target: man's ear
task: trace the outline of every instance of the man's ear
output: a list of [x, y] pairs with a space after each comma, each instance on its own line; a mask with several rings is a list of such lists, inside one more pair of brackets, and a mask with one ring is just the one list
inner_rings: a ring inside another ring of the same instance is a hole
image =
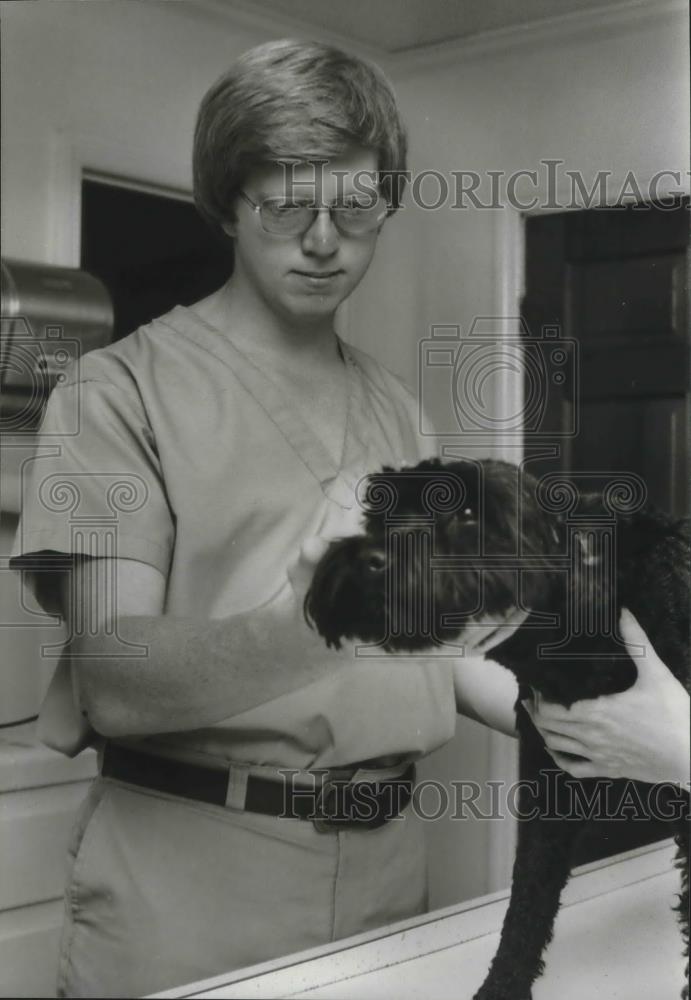
[[231, 238], [235, 238], [237, 234], [237, 223], [234, 217], [226, 220], [221, 223], [221, 227], [224, 233]]

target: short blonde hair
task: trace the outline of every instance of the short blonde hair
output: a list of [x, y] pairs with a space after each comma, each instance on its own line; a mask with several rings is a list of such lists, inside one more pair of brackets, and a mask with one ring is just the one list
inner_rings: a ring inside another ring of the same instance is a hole
[[233, 216], [233, 204], [249, 172], [257, 166], [282, 159], [310, 160], [341, 155], [351, 144], [372, 150], [377, 154], [380, 190], [391, 210], [398, 208], [405, 181], [407, 142], [391, 85], [378, 67], [331, 46], [315, 42], [283, 40], [263, 44], [244, 53], [208, 91], [201, 102], [194, 135], [193, 160], [194, 196], [199, 211], [212, 225], [219, 226]]

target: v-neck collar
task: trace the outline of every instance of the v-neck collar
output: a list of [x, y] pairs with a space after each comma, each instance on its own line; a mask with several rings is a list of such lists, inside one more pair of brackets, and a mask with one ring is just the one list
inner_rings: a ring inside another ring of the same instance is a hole
[[338, 344], [347, 369], [347, 400], [345, 425], [339, 465], [335, 463], [324, 444], [308, 423], [304, 420], [281, 387], [268, 376], [246, 353], [233, 335], [212, 325], [186, 306], [178, 306], [171, 312], [171, 319], [181, 310], [185, 315], [184, 329], [201, 347], [210, 352], [228, 367], [266, 413], [302, 462], [319, 482], [325, 495], [344, 508], [350, 509], [355, 502], [354, 493], [358, 475], [357, 460], [366, 445], [353, 431], [353, 414], [362, 411], [366, 405], [366, 396], [362, 383], [362, 374], [346, 343], [337, 337]]

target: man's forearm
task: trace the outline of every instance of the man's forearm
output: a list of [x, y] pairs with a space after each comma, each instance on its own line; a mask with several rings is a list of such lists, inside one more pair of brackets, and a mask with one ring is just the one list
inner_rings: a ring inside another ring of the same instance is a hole
[[471, 656], [453, 661], [454, 669], [454, 682], [457, 712], [513, 737], [517, 736], [516, 730], [515, 705], [518, 694], [518, 688], [514, 676], [506, 669], [491, 659], [491, 652], [485, 657]]
[[[209, 621], [165, 616], [129, 616], [119, 618], [117, 637], [87, 636], [74, 639], [69, 646], [80, 704], [95, 730], [108, 737], [188, 730], [211, 724], [306, 685], [348, 665], [348, 656], [331, 651], [301, 623], [286, 628], [273, 612], [259, 609], [226, 619]], [[125, 642], [145, 647], [146, 652], [135, 656]]]

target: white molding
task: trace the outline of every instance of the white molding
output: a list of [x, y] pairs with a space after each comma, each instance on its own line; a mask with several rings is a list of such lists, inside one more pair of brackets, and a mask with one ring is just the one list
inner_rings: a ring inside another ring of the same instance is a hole
[[194, 199], [192, 191], [188, 190], [122, 176], [103, 170], [96, 170], [85, 166], [81, 171], [82, 179], [108, 185], [116, 185], [121, 188], [141, 193], [170, 198], [189, 203], [193, 203]]
[[687, 15], [687, 0], [622, 0], [585, 10], [581, 10], [508, 26], [438, 43], [391, 51], [380, 45], [369, 44], [340, 32], [334, 31], [299, 17], [293, 17], [283, 12], [270, 12], [252, 7], [250, 0], [194, 0], [193, 8], [185, 2], [165, 5], [169, 9], [182, 9], [190, 15], [195, 11], [220, 23], [244, 27], [267, 34], [272, 39], [283, 32], [329, 43], [377, 61], [385, 70], [397, 76], [412, 72], [437, 69], [446, 63], [466, 61], [494, 53], [508, 52], [526, 47], [539, 46], [581, 35], [601, 37], [608, 33], [635, 28], [650, 21], [672, 16]]
[[50, 136], [50, 170], [48, 182], [49, 250], [49, 263], [59, 266], [78, 267], [80, 260], [81, 177], [81, 165], [73, 145], [62, 131], [55, 129]]
[[[488, 773], [491, 780], [501, 782], [500, 807], [503, 817], [488, 824], [486, 886], [488, 892], [505, 889], [510, 883], [517, 833], [516, 819], [510, 815], [506, 807], [506, 792], [518, 778], [518, 741], [491, 729], [488, 734]], [[507, 336], [519, 336], [518, 322], [524, 290], [525, 263], [524, 258], [524, 218], [516, 209], [507, 207], [495, 213], [494, 240], [494, 261], [495, 315], [502, 317], [516, 317], [515, 329], [510, 329], [502, 324]], [[523, 403], [522, 386], [517, 378], [507, 379], [506, 386], [498, 394], [498, 402], [507, 416], [521, 412]], [[499, 431], [496, 438], [497, 456], [517, 464], [522, 458], [522, 439], [514, 434], [503, 437]]]
[[[494, 315], [515, 320], [512, 324], [504, 323], [502, 328], [506, 337], [513, 339], [520, 337], [519, 320], [524, 289], [524, 219], [520, 212], [512, 207], [507, 206], [495, 212], [493, 242], [493, 263], [495, 300]], [[506, 379], [498, 394], [498, 401], [503, 411], [500, 416], [505, 418], [521, 413], [523, 406], [523, 388], [518, 379], [510, 376], [506, 368]], [[522, 438], [515, 433], [503, 435], [500, 429], [496, 434], [494, 447], [498, 449], [497, 456], [512, 462], [519, 462], [522, 457]]]
[[486, 888], [487, 893], [505, 890], [510, 886], [512, 869], [515, 857], [517, 837], [517, 820], [509, 811], [507, 805], [507, 792], [518, 781], [519, 775], [518, 740], [490, 729], [488, 741], [489, 745], [488, 773], [491, 781], [503, 783], [499, 786], [499, 809], [502, 818], [488, 821]]
[[[152, 149], [133, 145], [129, 142], [116, 144], [111, 136], [89, 135], [55, 128], [50, 136], [49, 211], [50, 224], [49, 241], [49, 263], [69, 267], [79, 267], [81, 247], [81, 184], [84, 176], [99, 176], [106, 180], [121, 182], [127, 186], [182, 198], [191, 197], [191, 179], [188, 187], [178, 173], [172, 171], [168, 177], [160, 174], [160, 160], [152, 155]], [[151, 168], [155, 163], [156, 171]]]
[[194, 8], [203, 14], [232, 25], [236, 25], [266, 33], [270, 39], [299, 36], [306, 40], [319, 41], [339, 47], [382, 63], [389, 54], [383, 47], [366, 43], [347, 35], [332, 30], [300, 17], [293, 17], [281, 11], [271, 12], [253, 7], [249, 0], [195, 0]]
[[633, 30], [649, 22], [684, 15], [684, 30], [686, 31], [687, 0], [622, 0], [622, 2], [523, 23], [466, 37], [392, 53], [385, 53], [380, 57], [385, 68], [399, 76], [404, 74], [437, 69], [448, 63], [462, 63], [491, 54], [514, 51], [527, 47], [539, 47], [558, 41], [581, 36], [602, 38], [614, 32]]

